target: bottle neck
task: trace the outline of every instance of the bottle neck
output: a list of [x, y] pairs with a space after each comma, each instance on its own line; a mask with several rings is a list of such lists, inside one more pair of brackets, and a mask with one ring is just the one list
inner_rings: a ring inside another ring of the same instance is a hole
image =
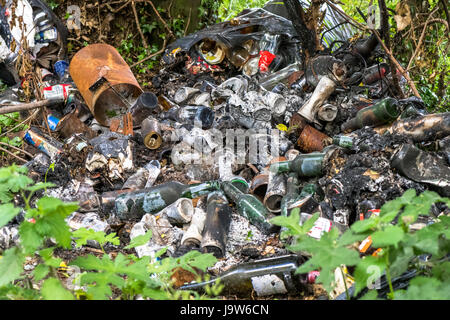
[[222, 184], [222, 188], [226, 195], [229, 197], [236, 203], [241, 195], [243, 195], [243, 192], [240, 190], [230, 182], [223, 182]]
[[275, 163], [270, 166], [270, 172], [277, 174], [291, 171], [291, 168], [293, 161], [281, 161]]
[[208, 193], [213, 190], [219, 190], [220, 188], [220, 183], [221, 182], [213, 180], [215, 181], [210, 181], [202, 183], [189, 185], [186, 185], [185, 188], [182, 193], [182, 197], [193, 198], [199, 197], [204, 195]]

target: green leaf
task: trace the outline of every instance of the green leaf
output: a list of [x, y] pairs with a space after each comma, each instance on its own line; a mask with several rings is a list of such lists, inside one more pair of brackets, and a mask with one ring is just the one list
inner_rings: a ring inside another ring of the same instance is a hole
[[436, 257], [442, 255], [444, 255], [448, 253], [445, 247], [445, 243], [448, 242], [448, 238], [446, 242], [442, 236], [447, 234], [449, 228], [441, 218], [441, 221], [433, 224], [429, 225], [422, 229], [417, 231], [413, 236], [413, 240], [410, 241], [412, 246], [417, 249], [424, 253], [431, 253]]
[[120, 238], [116, 237], [116, 233], [112, 233], [108, 235], [102, 231], [95, 231], [91, 229], [81, 228], [72, 233], [75, 238], [78, 238], [75, 240], [77, 247], [81, 247], [83, 245], [87, 244], [88, 240], [96, 241], [102, 246], [109, 242], [115, 245], [120, 245]]
[[45, 280], [43, 284], [41, 289], [41, 293], [44, 299], [47, 300], [74, 300], [74, 298], [72, 294], [62, 286], [59, 280], [55, 278], [50, 278], [46, 280]]
[[306, 238], [308, 233], [311, 229], [316, 221], [319, 217], [318, 213], [315, 214], [302, 225], [300, 225], [300, 211], [297, 207], [291, 211], [291, 213], [288, 217], [280, 216], [275, 217], [270, 220], [270, 223], [286, 228], [287, 230], [282, 233], [282, 239], [290, 236], [294, 236], [300, 239]]
[[355, 233], [364, 233], [368, 231], [375, 230], [378, 224], [379, 218], [377, 217], [371, 217], [371, 218], [363, 220], [357, 221], [351, 225], [350, 229]]
[[412, 199], [411, 198], [411, 203], [407, 204], [403, 212], [400, 217], [403, 222], [407, 225], [414, 223], [419, 215], [429, 215], [430, 210], [432, 205], [437, 202], [445, 201], [445, 199], [440, 197], [436, 192], [429, 191], [425, 191], [418, 196]]
[[151, 238], [152, 236], [152, 232], [153, 231], [149, 230], [143, 235], [138, 236], [131, 240], [129, 245], [123, 248], [126, 249], [130, 249], [147, 244]]
[[9, 203], [8, 204], [4, 204], [0, 205], [0, 228], [1, 228], [11, 221], [17, 214], [21, 211], [20, 208], [15, 208], [13, 204]]
[[363, 240], [369, 235], [368, 233], [364, 233], [356, 234], [350, 229], [349, 229], [345, 231], [338, 240], [338, 246], [345, 246], [353, 244], [356, 242]]
[[40, 211], [40, 213], [44, 215], [48, 213], [53, 213], [57, 212], [59, 214], [64, 218], [65, 218], [78, 209], [79, 207], [78, 203], [74, 202], [70, 202], [66, 203], [57, 198], [47, 197], [43, 197], [37, 201], [37, 206]]
[[212, 266], [218, 261], [212, 254], [203, 254], [197, 251], [191, 251], [180, 257], [176, 258], [171, 258], [171, 257], [163, 259], [160, 264], [153, 264], [149, 267], [148, 271], [152, 273], [154, 272], [158, 273], [165, 272], [169, 272], [179, 267], [193, 273], [197, 273], [193, 268], [197, 268], [203, 271]]
[[27, 169], [24, 167], [18, 167], [15, 165], [11, 165], [13, 166], [0, 168], [0, 202], [5, 203], [10, 202], [13, 198], [13, 194], [23, 189], [33, 182], [33, 180], [25, 175], [23, 175], [27, 173]]
[[111, 260], [109, 256], [105, 254], [102, 259], [96, 257], [92, 255], [77, 258], [76, 260], [72, 262], [72, 265], [76, 265], [86, 270], [91, 270], [96, 271], [84, 274], [81, 278], [81, 285], [89, 284], [88, 293], [92, 295], [96, 299], [105, 299], [111, 296], [112, 292], [110, 286], [113, 285], [119, 288], [124, 286], [125, 282], [120, 275], [124, 275], [145, 281], [150, 281], [150, 275], [146, 270], [146, 266], [148, 263], [148, 259], [140, 261], [130, 265], [130, 260], [122, 254], [118, 254], [114, 261]]
[[359, 299], [360, 300], [378, 300], [378, 294], [376, 290], [369, 290], [366, 294]]
[[416, 256], [414, 252], [412, 247], [407, 246], [407, 247], [400, 246], [399, 248], [390, 248], [389, 251], [390, 271], [393, 278], [401, 275], [407, 270], [412, 259]]
[[418, 276], [413, 279], [410, 282], [407, 290], [400, 290], [396, 291], [394, 296], [396, 300], [450, 300], [450, 281], [448, 278], [446, 282], [442, 282], [438, 280], [438, 279], [420, 276]]
[[39, 281], [43, 279], [47, 276], [50, 271], [50, 269], [47, 265], [43, 264], [38, 264], [34, 270], [33, 271], [34, 279], [35, 281]]
[[71, 264], [87, 270], [111, 271], [115, 271], [113, 260], [112, 262], [108, 255], [104, 255], [102, 259], [98, 258], [91, 254], [83, 257], [79, 257], [72, 262]]
[[27, 221], [23, 221], [20, 226], [19, 229], [20, 240], [23, 247], [26, 253], [31, 254], [33, 253], [42, 245], [44, 238], [36, 229], [36, 225]]
[[0, 259], [0, 287], [6, 285], [19, 278], [23, 270], [24, 257], [16, 246], [5, 251], [4, 251], [3, 255]]
[[36, 219], [35, 227], [37, 232], [41, 233], [40, 234], [49, 238], [54, 238], [56, 243], [64, 248], [71, 248], [71, 233], [69, 228], [65, 220], [65, 214], [61, 214], [61, 212], [50, 212], [52, 213], [47, 213], [44, 217]]
[[144, 288], [142, 293], [144, 297], [150, 298], [154, 300], [167, 300], [171, 297], [170, 296], [166, 291], [158, 289], [148, 288]]
[[373, 246], [378, 248], [381, 247], [396, 246], [403, 238], [405, 234], [402, 228], [398, 227], [399, 226], [388, 225], [388, 226], [384, 228], [384, 230], [374, 232], [371, 236], [372, 236]]
[[53, 187], [57, 186], [56, 185], [52, 183], [48, 183], [38, 182], [40, 183], [36, 183], [35, 185], [24, 188], [24, 190], [26, 190], [34, 193], [34, 192], [48, 188]]
[[125, 282], [122, 278], [117, 275], [113, 273], [87, 273], [82, 275], [80, 284], [83, 285], [90, 284], [88, 288], [87, 292], [92, 295], [95, 300], [105, 300], [112, 296], [112, 291], [110, 285], [114, 285], [119, 288], [123, 286]]
[[[334, 281], [334, 270], [342, 265], [351, 266], [356, 265], [360, 259], [359, 254], [357, 251], [342, 247], [337, 246], [336, 240], [340, 234], [334, 226], [328, 233], [323, 234], [319, 241], [312, 238], [307, 238], [295, 245], [295, 251], [302, 250], [310, 253], [313, 257], [296, 270], [296, 273], [306, 273], [321, 268], [320, 276], [316, 279], [318, 283], [323, 283], [325, 289], [329, 292], [332, 290], [332, 284]], [[291, 246], [289, 250], [294, 250]]]
[[416, 196], [416, 191], [413, 189], [409, 189], [400, 197], [396, 199], [387, 202], [381, 207], [380, 214], [380, 221], [387, 223], [391, 222], [397, 216], [399, 212], [406, 204], [410, 203], [412, 199]]
[[205, 272], [207, 268], [208, 268], [214, 265], [217, 261], [213, 254], [207, 253], [209, 254], [203, 254], [197, 251], [191, 251], [183, 256], [181, 261], [191, 266], [199, 269]]
[[433, 276], [438, 279], [442, 281], [444, 281], [448, 279], [450, 279], [450, 262], [448, 261], [441, 263], [434, 266], [432, 270]]
[[46, 265], [51, 267], [56, 268], [60, 267], [60, 266], [63, 261], [61, 258], [56, 258], [52, 256], [49, 257], [44, 259]]

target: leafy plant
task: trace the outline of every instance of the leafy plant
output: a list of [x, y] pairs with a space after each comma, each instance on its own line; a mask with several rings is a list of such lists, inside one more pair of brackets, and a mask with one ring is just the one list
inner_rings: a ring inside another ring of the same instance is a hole
[[[79, 208], [77, 203], [66, 203], [56, 198], [42, 197], [32, 205], [33, 196], [38, 192], [55, 185], [48, 183], [35, 183], [26, 176], [27, 168], [14, 166], [0, 169], [0, 228], [4, 227], [20, 213], [24, 211], [24, 220], [19, 225], [20, 244], [4, 251], [0, 257], [0, 299], [45, 299], [56, 300], [91, 299], [134, 299], [138, 297], [153, 299], [205, 299], [209, 296], [202, 296], [195, 292], [175, 290], [171, 278], [175, 270], [181, 268], [196, 275], [199, 270], [204, 272], [218, 260], [211, 254], [204, 254], [194, 251], [178, 258], [161, 258], [166, 248], [156, 254], [156, 259], [145, 257], [139, 258], [132, 254], [108, 254], [105, 249], [105, 244], [119, 245], [120, 241], [114, 233], [97, 232], [83, 228], [71, 232], [65, 220], [72, 213]], [[89, 241], [96, 241], [102, 249], [103, 256], [98, 257], [91, 254], [77, 258], [69, 264], [69, 268], [78, 268], [74, 280], [78, 286], [63, 282], [58, 272], [64, 263], [62, 259], [55, 256], [55, 248], [72, 249], [73, 239], [78, 247], [83, 246]], [[151, 237], [151, 231], [144, 235], [133, 239], [125, 249], [132, 249], [148, 242]], [[24, 265], [31, 258], [39, 262], [32, 272], [24, 272]], [[24, 208], [17, 207], [11, 202], [18, 193], [24, 204]], [[211, 286], [210, 293], [220, 293], [220, 286]]]
[[[302, 252], [311, 255], [310, 259], [295, 272], [302, 273], [320, 269], [320, 276], [316, 279], [330, 293], [334, 287], [334, 271], [343, 265], [354, 268], [353, 276], [355, 280], [355, 294], [369, 286], [373, 280], [374, 269], [378, 274], [378, 279], [384, 272], [389, 286], [388, 299], [420, 298], [449, 299], [449, 293], [450, 277], [444, 277], [449, 273], [443, 266], [448, 266], [447, 257], [450, 247], [450, 217], [440, 216], [436, 223], [431, 224], [416, 232], [412, 232], [409, 227], [416, 221], [419, 215], [428, 216], [432, 204], [442, 202], [450, 207], [450, 199], [440, 197], [436, 192], [426, 191], [418, 196], [413, 188], [407, 191], [400, 197], [386, 203], [381, 207], [380, 216], [374, 216], [369, 219], [355, 222], [348, 231], [340, 235], [337, 229], [333, 227], [330, 232], [323, 234], [319, 241], [308, 236], [308, 232], [318, 218], [317, 213], [302, 226], [299, 225], [299, 210], [294, 210], [289, 217], [274, 217], [271, 222], [288, 229], [281, 234], [282, 239], [291, 239], [288, 249], [295, 252]], [[394, 290], [392, 279], [401, 275], [406, 271], [412, 269], [416, 270], [419, 275], [412, 280], [407, 290]], [[371, 236], [373, 247], [382, 249], [376, 255], [361, 257], [354, 245]], [[425, 263], [417, 258], [422, 255], [431, 255], [431, 259]], [[373, 298], [377, 296], [376, 292], [369, 292], [365, 298]]]

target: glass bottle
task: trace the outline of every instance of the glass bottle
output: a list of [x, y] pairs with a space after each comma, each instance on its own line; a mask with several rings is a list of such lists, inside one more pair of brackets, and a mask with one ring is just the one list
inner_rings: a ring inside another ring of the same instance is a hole
[[146, 213], [156, 213], [178, 200], [180, 198], [187, 198], [192, 199], [206, 194], [213, 190], [217, 190], [221, 187], [218, 181], [213, 181], [197, 184], [187, 185], [176, 181], [173, 181], [140, 190], [124, 193], [120, 195], [114, 200], [115, 208], [115, 212], [118, 218], [125, 219], [136, 218], [140, 218]]
[[295, 202], [299, 195], [299, 180], [297, 174], [293, 172], [292, 172], [288, 174], [287, 183], [287, 189], [286, 194], [283, 198], [281, 202], [281, 215], [284, 216], [288, 216], [288, 209], [290, 205], [291, 204]]
[[278, 294], [297, 293], [301, 292], [310, 283], [314, 282], [318, 272], [312, 272], [309, 274], [296, 274], [295, 272], [300, 265], [305, 262], [305, 258], [292, 254], [288, 255], [268, 258], [238, 265], [231, 268], [217, 277], [208, 281], [183, 285], [180, 289], [200, 291], [207, 285], [212, 285], [219, 279], [224, 288], [221, 294], [230, 294], [242, 297], [250, 297], [254, 291], [257, 296], [265, 296]]
[[355, 117], [349, 120], [343, 124], [341, 128], [343, 132], [348, 132], [368, 126], [374, 127], [383, 124], [396, 120], [400, 113], [399, 105], [396, 99], [392, 98], [387, 98], [373, 105], [360, 110]]
[[194, 125], [200, 127], [205, 130], [211, 128], [213, 123], [215, 114], [213, 110], [209, 107], [203, 106], [187, 106], [183, 107], [174, 107], [169, 110], [164, 116], [169, 119], [184, 124], [189, 124]]
[[267, 218], [269, 213], [263, 203], [254, 196], [250, 194], [244, 193], [238, 188], [230, 182], [222, 182], [222, 189], [229, 198], [236, 204], [239, 214], [248, 219], [250, 223], [258, 227], [263, 233], [268, 234], [274, 231], [274, 226], [269, 223]]
[[312, 177], [321, 175], [322, 171], [322, 166], [326, 153], [315, 153], [304, 154], [299, 154], [294, 160], [288, 161], [284, 161], [272, 164], [269, 170], [274, 173], [292, 172], [296, 172], [299, 176], [304, 177]]
[[133, 106], [131, 106], [130, 111], [132, 115], [133, 121], [133, 126], [139, 126], [143, 120], [150, 116], [155, 110], [158, 106], [158, 99], [156, 95], [151, 92], [143, 92], [137, 99]]
[[204, 253], [212, 253], [217, 258], [222, 258], [225, 254], [225, 248], [227, 240], [227, 235], [230, 227], [232, 211], [229, 205], [226, 197], [222, 191], [215, 191], [208, 195], [207, 204], [207, 212], [206, 219], [202, 234], [201, 248]]

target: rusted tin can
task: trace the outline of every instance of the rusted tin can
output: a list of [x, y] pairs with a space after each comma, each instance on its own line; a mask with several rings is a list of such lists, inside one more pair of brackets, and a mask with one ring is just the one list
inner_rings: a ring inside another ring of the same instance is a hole
[[307, 124], [306, 120], [300, 115], [298, 113], [294, 113], [290, 120], [289, 125], [288, 132], [289, 134], [293, 134], [298, 137], [300, 135], [304, 128]]
[[141, 133], [144, 140], [144, 143], [147, 148], [153, 150], [157, 149], [161, 146], [162, 142], [162, 139], [158, 121], [152, 117], [149, 117], [142, 121], [141, 128]]
[[283, 174], [279, 174], [269, 173], [269, 181], [267, 187], [267, 191], [265, 196], [263, 202], [266, 207], [271, 213], [278, 214], [281, 212], [281, 202], [283, 197], [286, 193], [286, 178]]
[[302, 151], [308, 153], [316, 151], [322, 151], [325, 146], [328, 144], [325, 142], [331, 140], [331, 138], [321, 132], [310, 126], [306, 125], [301, 134], [297, 142], [298, 145]]
[[284, 161], [288, 160], [284, 157], [277, 157], [272, 159], [264, 169], [257, 175], [252, 179], [250, 187], [250, 193], [257, 197], [258, 198], [262, 201], [264, 200], [265, 195], [266, 195], [269, 182], [269, 169], [271, 164]]
[[109, 126], [112, 117], [125, 114], [143, 91], [139, 85], [128, 65], [115, 48], [106, 44], [92, 44], [78, 51], [72, 59], [69, 68], [70, 74], [73, 80], [93, 115], [99, 123], [105, 126]]
[[255, 176], [251, 182], [251, 186], [250, 193], [256, 196], [262, 201], [267, 191], [267, 188], [269, 180], [269, 176], [268, 172], [266, 172]]

